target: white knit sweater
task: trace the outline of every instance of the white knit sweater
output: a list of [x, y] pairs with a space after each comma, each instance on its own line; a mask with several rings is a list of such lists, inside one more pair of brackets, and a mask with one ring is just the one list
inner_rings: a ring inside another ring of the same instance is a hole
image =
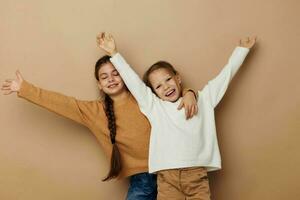
[[236, 47], [231, 56], [228, 62], [220, 73], [215, 78], [208, 82], [203, 89], [199, 92], [198, 101], [199, 113], [191, 119], [186, 120], [184, 110], [177, 111], [180, 100], [174, 103], [162, 100], [152, 93], [151, 89], [147, 87], [119, 53], [112, 57], [111, 61], [120, 74], [128, 88], [136, 99], [142, 112], [146, 115], [150, 122], [152, 127], [150, 140], [149, 159], [149, 173], [156, 172], [161, 170], [199, 166], [206, 167], [208, 171], [216, 170], [221, 168], [221, 160], [216, 133], [214, 109], [222, 98], [231, 80], [242, 64], [250, 49], [240, 47]]

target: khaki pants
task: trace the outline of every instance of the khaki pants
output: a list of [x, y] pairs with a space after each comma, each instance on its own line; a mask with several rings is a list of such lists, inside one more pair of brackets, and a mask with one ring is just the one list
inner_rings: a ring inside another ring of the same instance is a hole
[[169, 170], [159, 171], [157, 176], [158, 192], [157, 200], [210, 200], [210, 192], [208, 178], [206, 169], [202, 167], [195, 167], [191, 168], [173, 169]]

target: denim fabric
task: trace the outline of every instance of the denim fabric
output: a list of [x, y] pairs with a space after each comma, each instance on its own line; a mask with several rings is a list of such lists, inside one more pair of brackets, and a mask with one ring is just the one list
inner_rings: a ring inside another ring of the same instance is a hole
[[139, 173], [141, 174], [137, 174], [130, 177], [130, 183], [127, 195], [126, 200], [156, 200], [157, 192], [157, 175], [155, 174], [143, 173]]

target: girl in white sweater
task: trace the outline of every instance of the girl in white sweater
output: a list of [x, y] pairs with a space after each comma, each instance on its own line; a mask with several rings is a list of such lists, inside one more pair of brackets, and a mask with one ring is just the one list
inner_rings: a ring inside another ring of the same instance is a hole
[[251, 47], [252, 48], [256, 41], [256, 37], [247, 38], [240, 41], [223, 70], [200, 91], [198, 91], [198, 107], [200, 111], [193, 119], [186, 120], [183, 112], [178, 112], [177, 108], [182, 95], [181, 78], [171, 64], [163, 61], [158, 62], [151, 66], [145, 74], [144, 78], [145, 84], [137, 75], [118, 52], [113, 37], [109, 34], [102, 33], [98, 37], [98, 45], [112, 57], [111, 61], [120, 74], [128, 88], [131, 92], [137, 101], [141, 110], [149, 120], [152, 128], [151, 132], [149, 154], [149, 173], [158, 173], [158, 199], [210, 199], [210, 194], [207, 176], [207, 171], [217, 170], [221, 168], [221, 161], [216, 133], [214, 109], [222, 98], [231, 80], [242, 64]]

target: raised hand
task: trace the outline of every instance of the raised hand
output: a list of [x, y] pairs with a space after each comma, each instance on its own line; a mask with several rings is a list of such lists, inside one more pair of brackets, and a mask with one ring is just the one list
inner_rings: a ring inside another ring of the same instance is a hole
[[5, 80], [3, 84], [2, 85], [1, 90], [2, 90], [4, 95], [8, 95], [14, 92], [18, 92], [20, 90], [21, 86], [22, 83], [24, 79], [23, 78], [20, 72], [18, 71], [16, 71], [16, 79], [9, 79]]
[[251, 36], [253, 37], [248, 37], [241, 39], [240, 38], [239, 45], [239, 46], [251, 49], [254, 45], [256, 43], [257, 37], [255, 36]]
[[109, 55], [112, 56], [117, 53], [117, 50], [115, 42], [113, 36], [111, 34], [104, 32], [102, 32], [97, 35], [97, 45], [102, 49]]

